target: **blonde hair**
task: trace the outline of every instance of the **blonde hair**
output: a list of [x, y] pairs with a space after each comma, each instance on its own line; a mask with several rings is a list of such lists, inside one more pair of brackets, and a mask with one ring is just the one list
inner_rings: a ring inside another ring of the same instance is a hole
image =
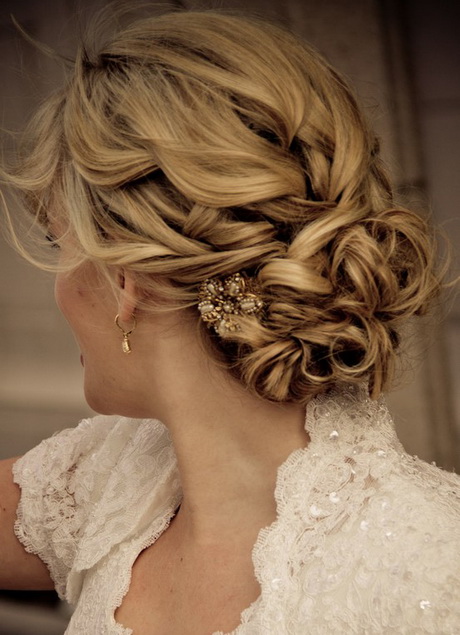
[[51, 205], [62, 204], [77, 247], [76, 262], [88, 259], [101, 265], [132, 268], [149, 297], [157, 295], [166, 279], [169, 309], [196, 307], [199, 285], [206, 279], [241, 271], [258, 278], [266, 308], [263, 317], [239, 316], [241, 330], [219, 337], [200, 324], [201, 333], [218, 359], [250, 389], [267, 400], [304, 403], [336, 382], [357, 382], [367, 378], [373, 398], [390, 385], [399, 342], [399, 328], [410, 316], [423, 314], [442, 286], [436, 270], [433, 236], [424, 218], [396, 204], [379, 156], [378, 143], [346, 83], [315, 50], [280, 27], [252, 18], [213, 11], [172, 12], [135, 22], [114, 36], [94, 55], [81, 48], [68, 84], [46, 102], [34, 119], [26, 136], [30, 141], [17, 169], [9, 174], [8, 181], [23, 192], [36, 217], [45, 222]]

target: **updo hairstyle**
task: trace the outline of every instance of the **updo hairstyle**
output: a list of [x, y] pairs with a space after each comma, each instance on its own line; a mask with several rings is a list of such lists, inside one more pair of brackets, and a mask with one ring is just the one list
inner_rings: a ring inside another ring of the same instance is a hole
[[[103, 267], [123, 266], [135, 272], [147, 298], [167, 292], [168, 309], [194, 308], [200, 334], [212, 354], [251, 391], [271, 401], [304, 403], [337, 382], [368, 382], [374, 399], [390, 385], [399, 342], [399, 329], [411, 316], [423, 314], [442, 286], [436, 271], [433, 238], [425, 220], [412, 211], [397, 206], [379, 156], [379, 145], [346, 83], [313, 48], [280, 27], [252, 18], [212, 11], [171, 12], [136, 22], [115, 35], [94, 54], [82, 46], [67, 85], [47, 100], [30, 125], [18, 167], [8, 176], [36, 217], [45, 224], [51, 204], [61, 205], [78, 250], [75, 264], [89, 259]], [[219, 337], [201, 322], [197, 308], [199, 286], [208, 278], [228, 276], [237, 271], [257, 278], [266, 308], [261, 316], [238, 316], [241, 330]]]

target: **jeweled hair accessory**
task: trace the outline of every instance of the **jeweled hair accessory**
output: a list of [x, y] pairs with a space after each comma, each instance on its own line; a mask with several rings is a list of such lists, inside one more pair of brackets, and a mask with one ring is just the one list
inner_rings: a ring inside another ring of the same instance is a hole
[[261, 313], [264, 303], [260, 297], [260, 289], [253, 279], [239, 273], [235, 273], [223, 279], [215, 278], [205, 280], [201, 285], [198, 297], [199, 301], [198, 308], [202, 319], [209, 327], [213, 327], [216, 333], [220, 335], [239, 330], [241, 326], [231, 317], [237, 315], [249, 315]]

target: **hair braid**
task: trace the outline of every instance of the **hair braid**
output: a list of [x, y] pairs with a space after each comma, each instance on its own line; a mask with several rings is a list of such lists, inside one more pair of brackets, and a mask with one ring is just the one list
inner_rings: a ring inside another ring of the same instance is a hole
[[8, 176], [11, 183], [26, 193], [26, 201], [43, 223], [49, 208], [58, 201], [62, 204], [82, 260], [91, 259], [103, 266], [124, 266], [136, 271], [147, 298], [158, 293], [159, 281], [168, 280], [168, 309], [196, 308], [198, 287], [205, 279], [245, 271], [258, 278], [267, 308], [260, 320], [254, 316], [236, 316], [241, 329], [220, 338], [202, 326], [202, 335], [215, 353], [245, 385], [268, 400], [302, 402], [336, 382], [369, 380], [374, 397], [390, 383], [399, 342], [399, 328], [411, 316], [424, 313], [442, 285], [435, 263], [434, 241], [426, 221], [415, 213], [395, 205], [389, 182], [378, 156], [378, 144], [346, 83], [312, 48], [277, 26], [252, 19], [210, 11], [168, 13], [134, 23], [94, 52], [81, 49], [68, 85], [46, 103], [29, 128], [29, 141], [20, 166]]

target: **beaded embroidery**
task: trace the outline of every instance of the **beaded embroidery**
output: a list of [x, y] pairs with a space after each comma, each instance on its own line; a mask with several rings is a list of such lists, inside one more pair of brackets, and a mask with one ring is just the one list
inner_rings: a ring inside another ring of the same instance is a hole
[[259, 296], [260, 290], [255, 281], [239, 273], [236, 273], [222, 280], [218, 278], [207, 279], [200, 287], [198, 308], [202, 319], [209, 327], [213, 327], [216, 333], [220, 335], [239, 330], [239, 325], [231, 316], [240, 315], [250, 315], [259, 314], [265, 305]]
[[[261, 587], [261, 596], [241, 613], [241, 622], [231, 635], [291, 635], [345, 633], [349, 635], [457, 635], [460, 622], [460, 544], [458, 528], [460, 521], [460, 478], [406, 454], [397, 439], [384, 400], [370, 401], [366, 387], [345, 387], [317, 397], [307, 405], [306, 429], [311, 440], [307, 448], [295, 450], [278, 470], [275, 494], [277, 518], [271, 525], [262, 529], [252, 551], [254, 573]], [[132, 565], [139, 553], [163, 532], [181, 499], [181, 489], [174, 452], [166, 429], [157, 421], [98, 416], [43, 442], [14, 465], [15, 479], [23, 488], [15, 532], [28, 551], [36, 553], [47, 563], [59, 594], [76, 606], [66, 634], [132, 635], [132, 631], [115, 622], [114, 614], [129, 586]]]

